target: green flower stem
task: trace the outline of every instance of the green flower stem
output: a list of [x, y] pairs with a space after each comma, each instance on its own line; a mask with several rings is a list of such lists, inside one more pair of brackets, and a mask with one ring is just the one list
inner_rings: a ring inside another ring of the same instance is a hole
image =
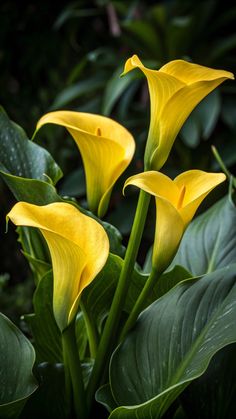
[[141, 190], [139, 196], [136, 212], [128, 245], [124, 261], [118, 283], [107, 320], [104, 329], [98, 349], [97, 355], [90, 379], [87, 391], [88, 391], [88, 406], [92, 405], [94, 399], [94, 395], [99, 386], [102, 375], [110, 358], [113, 348], [113, 340], [116, 335], [117, 329], [119, 323], [124, 302], [130, 283], [130, 277], [132, 273], [137, 256], [147, 215], [150, 199], [150, 195]]
[[98, 342], [98, 335], [95, 323], [94, 322], [84, 304], [81, 296], [80, 303], [80, 307], [83, 313], [86, 326], [86, 327], [88, 338], [90, 352], [90, 356], [93, 358], [97, 358], [96, 357]]
[[73, 321], [68, 327], [68, 328], [63, 331], [62, 336], [63, 355], [65, 371], [67, 397], [70, 385], [69, 380], [69, 376], [72, 385], [74, 410], [76, 415], [76, 419], [88, 419], [88, 412], [86, 402], [85, 392], [81, 365], [78, 353], [78, 349], [76, 344], [75, 331], [75, 325]]
[[68, 417], [71, 413], [72, 405], [72, 393], [73, 395], [72, 385], [69, 368], [69, 363], [67, 357], [67, 353], [65, 349], [65, 345], [63, 337], [62, 339], [63, 357], [64, 370], [65, 376], [65, 396], [66, 410], [68, 414]]
[[215, 146], [212, 146], [212, 151], [220, 167], [225, 174], [228, 178], [230, 181], [231, 174], [228, 170], [223, 161], [218, 151]]
[[145, 306], [145, 303], [153, 288], [156, 284], [160, 276], [160, 274], [156, 269], [152, 269], [152, 270], [139, 296], [124, 326], [120, 335], [120, 341], [122, 341], [126, 336], [126, 335], [131, 328], [134, 324], [138, 316]]

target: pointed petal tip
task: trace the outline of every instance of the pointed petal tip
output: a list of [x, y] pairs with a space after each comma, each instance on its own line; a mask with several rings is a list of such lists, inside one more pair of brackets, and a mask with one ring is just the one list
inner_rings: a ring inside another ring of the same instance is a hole
[[121, 74], [121, 78], [122, 77], [130, 71], [136, 68], [144, 67], [144, 66], [139, 58], [135, 53], [133, 56], [128, 59], [127, 60], [125, 64], [123, 73]]

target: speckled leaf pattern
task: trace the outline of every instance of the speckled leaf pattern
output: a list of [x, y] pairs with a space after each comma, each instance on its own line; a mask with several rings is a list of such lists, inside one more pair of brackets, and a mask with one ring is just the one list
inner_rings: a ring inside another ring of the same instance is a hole
[[0, 174], [14, 195], [16, 199], [40, 205], [61, 200], [57, 194], [54, 186], [61, 177], [62, 173], [60, 169], [51, 156], [46, 150], [28, 139], [23, 129], [10, 120], [4, 110], [0, 107]]
[[0, 151], [0, 167], [2, 171], [17, 176], [47, 181], [48, 176], [54, 184], [58, 181], [62, 174], [60, 169], [46, 150], [38, 145], [27, 139], [27, 137], [23, 129], [10, 120], [2, 108], [0, 111], [0, 142], [1, 146]]

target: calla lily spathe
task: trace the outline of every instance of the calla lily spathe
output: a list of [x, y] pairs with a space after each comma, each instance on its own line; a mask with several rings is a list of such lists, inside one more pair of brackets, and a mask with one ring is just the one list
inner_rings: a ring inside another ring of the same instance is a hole
[[90, 210], [96, 213], [101, 217], [105, 214], [109, 203], [110, 194], [115, 183], [119, 177], [128, 166], [133, 156], [135, 149], [135, 142], [130, 132], [121, 125], [113, 120], [103, 116], [93, 114], [69, 111], [56, 111], [44, 115], [37, 123], [36, 131], [40, 129], [43, 125], [50, 123], [60, 125], [66, 128], [72, 136], [76, 143], [80, 151], [85, 169], [88, 203]]
[[173, 180], [160, 172], [152, 171], [144, 172], [131, 177], [125, 182], [125, 187], [129, 185], [134, 185], [150, 194], [155, 196], [156, 206], [156, 227], [153, 251], [153, 256], [152, 263], [154, 268], [160, 272], [163, 272], [168, 267], [176, 252], [184, 232], [187, 226], [192, 219], [196, 211], [203, 200], [214, 188], [225, 180], [226, 176], [222, 173], [209, 173], [198, 170], [190, 170], [179, 175]]
[[43, 206], [38, 206], [23, 202], [19, 202], [12, 209], [7, 216], [16, 226], [27, 226], [39, 228], [48, 245], [52, 260], [54, 284], [53, 285], [53, 310], [56, 321], [61, 331], [65, 329], [73, 319], [77, 310], [80, 296], [84, 288], [89, 285], [103, 267], [106, 262], [109, 251], [109, 241], [105, 231], [101, 225], [93, 219], [83, 214], [71, 204], [65, 203], [54, 203]]
[[168, 63], [163, 66], [157, 71], [145, 67], [137, 56], [138, 55], [134, 55], [126, 61], [123, 75], [132, 70], [138, 68], [143, 72], [147, 79], [149, 89], [151, 108], [151, 114], [149, 131], [145, 155], [145, 166], [147, 170], [159, 170], [163, 166], [167, 159], [175, 139], [186, 119], [199, 102], [226, 79], [234, 79], [233, 74], [227, 71], [213, 69], [181, 60], [175, 60]]

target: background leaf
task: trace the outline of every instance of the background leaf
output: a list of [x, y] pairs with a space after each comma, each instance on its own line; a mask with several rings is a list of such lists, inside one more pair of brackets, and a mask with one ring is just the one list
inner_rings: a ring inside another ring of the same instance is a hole
[[19, 176], [14, 176], [8, 173], [4, 173], [0, 171], [1, 176], [15, 197], [18, 201], [22, 201], [37, 205], [45, 205], [50, 203], [62, 201], [62, 198], [58, 195], [54, 186], [48, 183], [38, 180], [23, 178]]
[[236, 410], [236, 401], [235, 397], [236, 391], [236, 382], [235, 378], [236, 374], [236, 345], [232, 344], [224, 348], [214, 356], [206, 372], [200, 377], [192, 382], [185, 390], [180, 397], [182, 405], [188, 417], [191, 417], [193, 411], [194, 413], [194, 419], [234, 419]]
[[62, 90], [56, 97], [53, 103], [50, 108], [50, 110], [55, 110], [65, 106], [73, 100], [77, 99], [82, 96], [91, 92], [93, 92], [93, 93], [97, 90], [103, 87], [104, 87], [105, 83], [104, 77], [102, 75], [96, 74], [93, 78], [87, 79], [71, 85]]
[[61, 334], [55, 321], [52, 307], [53, 289], [53, 277], [51, 269], [40, 281], [34, 294], [33, 300], [34, 314], [26, 315], [24, 317], [30, 328], [33, 335], [35, 348], [36, 348], [37, 358], [40, 362], [46, 361], [52, 363], [62, 362]]
[[196, 276], [221, 268], [236, 262], [236, 209], [230, 197], [226, 196], [201, 215], [191, 222], [184, 235], [177, 253], [171, 265], [173, 266], [177, 264], [182, 266]]
[[38, 390], [34, 394], [27, 402], [20, 416], [20, 419], [50, 419], [54, 418], [59, 419], [68, 419], [68, 413], [65, 398], [64, 369], [63, 365], [59, 363], [55, 364], [50, 364], [45, 362], [38, 365], [35, 369], [35, 373], [38, 379], [40, 385]]
[[[123, 260], [118, 256], [110, 253], [106, 265], [91, 284], [84, 290], [82, 297], [86, 310], [90, 313], [90, 317], [94, 318], [100, 331], [104, 321], [108, 314], [113, 297], [123, 264]], [[170, 272], [164, 273], [161, 277], [157, 278], [157, 283], [145, 303], [145, 307], [146, 307], [169, 290], [179, 282], [187, 278], [191, 278], [191, 274], [182, 267], [176, 266]], [[149, 276], [135, 269], [131, 278], [128, 290], [124, 304], [124, 311], [127, 315], [131, 311], [148, 277]]]
[[120, 77], [120, 76], [123, 71], [123, 66], [119, 66], [114, 73], [108, 82], [106, 86], [105, 92], [104, 94], [102, 112], [103, 114], [108, 116], [111, 112], [118, 99], [119, 99], [123, 92], [125, 92], [128, 87], [133, 80], [137, 78], [137, 74], [133, 72], [128, 73], [125, 77]]
[[0, 313], [0, 386], [0, 415], [1, 419], [12, 418], [17, 418], [28, 397], [36, 390], [37, 386], [36, 381], [32, 374], [32, 370], [35, 359], [35, 355], [33, 347], [20, 330], [6, 317]]

